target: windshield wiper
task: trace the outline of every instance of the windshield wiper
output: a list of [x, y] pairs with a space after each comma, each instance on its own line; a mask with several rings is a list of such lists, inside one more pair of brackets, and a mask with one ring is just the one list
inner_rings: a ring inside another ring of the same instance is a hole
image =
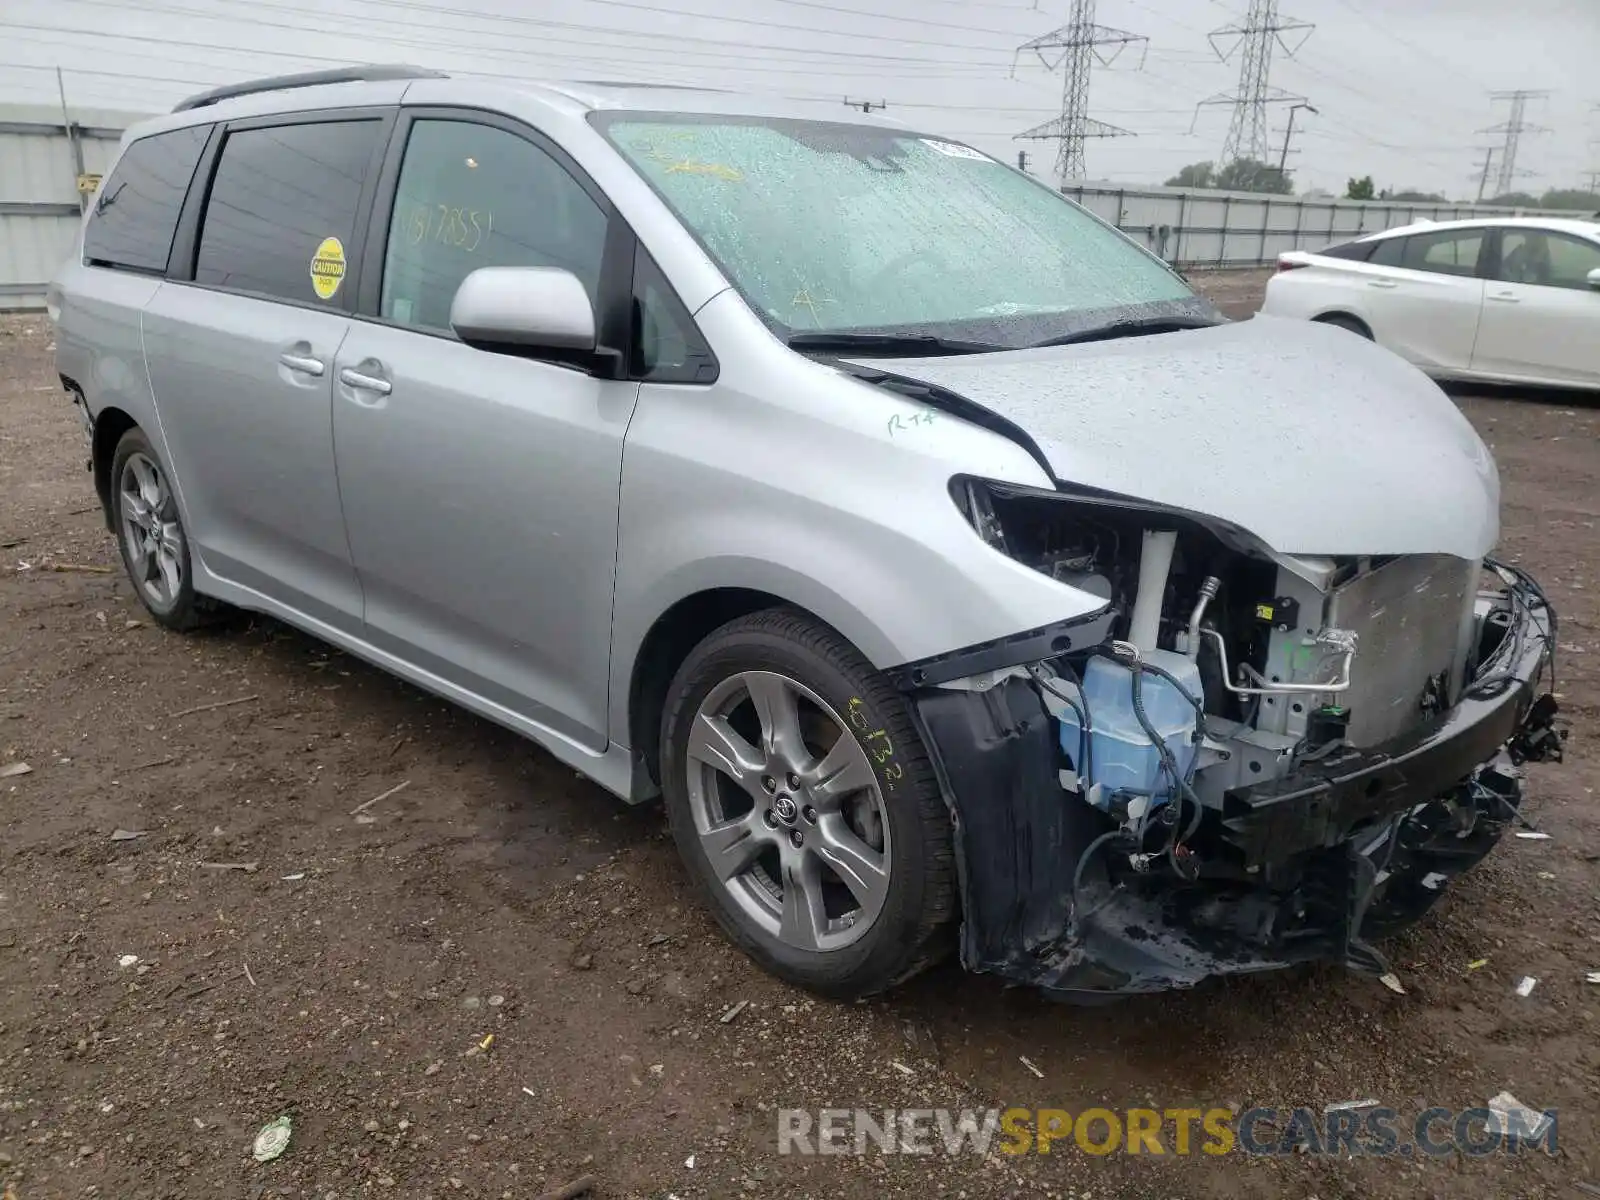
[[994, 352], [1008, 349], [1001, 345], [947, 338], [933, 335], [892, 334], [888, 333], [810, 331], [793, 333], [785, 344], [799, 351], [864, 351], [890, 355], [912, 354], [931, 355], [955, 355]]
[[1085, 343], [1131, 336], [1147, 335], [1211, 327], [1225, 322], [1189, 316], [1168, 316], [1125, 319], [1032, 343], [1026, 348], [1033, 349]]

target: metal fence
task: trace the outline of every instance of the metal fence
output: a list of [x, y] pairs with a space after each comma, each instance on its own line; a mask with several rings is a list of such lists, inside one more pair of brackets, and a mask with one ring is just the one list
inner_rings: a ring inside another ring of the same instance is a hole
[[1335, 241], [1428, 219], [1447, 220], [1499, 216], [1549, 215], [1571, 217], [1585, 214], [1481, 205], [1374, 202], [1173, 188], [1125, 188], [1109, 182], [1064, 185], [1062, 192], [1145, 245], [1165, 259], [1181, 267], [1247, 267], [1271, 264], [1282, 251], [1317, 248]]
[[70, 129], [60, 108], [28, 105], [0, 105], [0, 310], [43, 308], [46, 285], [71, 247], [84, 204], [113, 159], [123, 128], [140, 117], [124, 113], [74, 111]]

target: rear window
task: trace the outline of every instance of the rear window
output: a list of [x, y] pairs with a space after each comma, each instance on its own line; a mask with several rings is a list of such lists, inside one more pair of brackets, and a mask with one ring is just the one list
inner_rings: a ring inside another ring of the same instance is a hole
[[1367, 261], [1377, 243], [1369, 241], [1352, 241], [1330, 245], [1317, 252], [1321, 256], [1357, 261]]
[[362, 193], [382, 128], [378, 119], [355, 119], [250, 128], [231, 132], [223, 146], [202, 223], [195, 272], [196, 282], [291, 301], [343, 309], [350, 295], [343, 285], [347, 266], [355, 253], [354, 236]]
[[208, 124], [180, 128], [132, 141], [101, 188], [85, 234], [84, 257], [87, 263], [164, 274], [184, 199], [210, 131]]

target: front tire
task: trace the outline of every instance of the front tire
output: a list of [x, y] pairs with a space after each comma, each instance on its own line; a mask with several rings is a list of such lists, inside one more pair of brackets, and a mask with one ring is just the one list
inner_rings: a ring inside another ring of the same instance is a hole
[[905, 700], [844, 638], [807, 615], [780, 607], [736, 619], [708, 636], [684, 661], [670, 689], [662, 727], [663, 790], [671, 832], [693, 877], [727, 936], [771, 974], [810, 990], [845, 1000], [875, 994], [909, 977], [947, 953], [957, 897], [949, 815]]
[[189, 547], [169, 473], [145, 434], [136, 427], [129, 429], [118, 442], [112, 461], [110, 498], [114, 527], [125, 568], [138, 596], [154, 620], [168, 629], [185, 632], [202, 624], [208, 610], [207, 602], [194, 592]]

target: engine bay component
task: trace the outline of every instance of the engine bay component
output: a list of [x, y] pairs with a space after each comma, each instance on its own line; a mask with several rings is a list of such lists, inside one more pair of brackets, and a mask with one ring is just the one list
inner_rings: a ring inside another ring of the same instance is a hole
[[[1076, 689], [1082, 709], [1065, 708], [1059, 716], [1060, 742], [1092, 803], [1104, 809], [1112, 792], [1151, 798], [1153, 806], [1166, 800], [1178, 789], [1180, 779], [1170, 776], [1168, 764], [1185, 780], [1190, 777], [1198, 747], [1201, 682], [1198, 669], [1188, 657], [1171, 651], [1153, 650], [1146, 655], [1125, 659], [1098, 655], [1088, 659]], [[1088, 713], [1093, 713], [1093, 728], [1086, 727]], [[1159, 674], [1149, 667], [1164, 668]]]
[[1332, 680], [1288, 683], [1263, 681], [1258, 687], [1233, 683], [1229, 677], [1226, 643], [1221, 634], [1212, 628], [1201, 631], [1213, 640], [1221, 668], [1224, 686], [1235, 695], [1247, 696], [1304, 693], [1338, 693], [1348, 690], [1352, 683], [1351, 674], [1357, 648], [1357, 636], [1348, 630], [1324, 629], [1302, 642], [1302, 646], [1326, 648], [1341, 656], [1338, 676]]
[[[1111, 497], [1040, 492], [970, 481], [955, 495], [980, 533], [1013, 558], [1103, 600], [1102, 641], [1080, 640], [1041, 659], [994, 663], [985, 675], [908, 689], [948, 790], [962, 862], [964, 962], [1072, 998], [1188, 986], [1208, 977], [1328, 957], [1377, 976], [1389, 969], [1373, 942], [1426, 912], [1445, 882], [1489, 852], [1522, 803], [1520, 761], [1561, 755], [1555, 700], [1544, 690], [1557, 618], [1536, 583], [1518, 569], [1436, 555], [1288, 560], [1226, 525]], [[1473, 586], [1486, 566], [1499, 586]]]

